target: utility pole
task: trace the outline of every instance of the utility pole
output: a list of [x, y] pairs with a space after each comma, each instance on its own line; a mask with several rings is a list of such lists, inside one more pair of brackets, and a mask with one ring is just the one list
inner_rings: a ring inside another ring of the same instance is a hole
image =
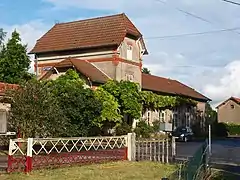
[[[209, 140], [209, 155], [211, 155], [211, 148], [212, 150], [211, 142], [212, 144], [211, 139], [211, 124], [209, 121], [209, 126], [208, 131], [209, 133], [208, 134], [209, 138], [208, 136]], [[211, 118], [211, 115], [209, 115], [209, 118]]]

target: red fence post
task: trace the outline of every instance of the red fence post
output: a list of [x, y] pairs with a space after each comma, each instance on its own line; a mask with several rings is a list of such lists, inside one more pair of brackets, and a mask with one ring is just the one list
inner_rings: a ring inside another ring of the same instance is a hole
[[9, 174], [12, 170], [12, 165], [13, 159], [12, 155], [8, 155], [8, 164], [7, 171]]
[[26, 163], [25, 166], [25, 173], [28, 173], [32, 171], [33, 164], [32, 163], [32, 150], [33, 142], [33, 138], [28, 138], [27, 149]]

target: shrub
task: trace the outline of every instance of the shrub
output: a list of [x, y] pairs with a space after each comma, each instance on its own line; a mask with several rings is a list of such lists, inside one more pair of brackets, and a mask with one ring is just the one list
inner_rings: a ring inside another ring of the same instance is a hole
[[116, 129], [116, 135], [125, 135], [131, 132], [132, 132], [131, 126], [126, 123], [127, 122], [123, 122], [123, 123], [117, 126]]
[[140, 121], [137, 125], [137, 126], [134, 131], [135, 132], [137, 137], [145, 138], [149, 138], [153, 132], [154, 132], [153, 127], [149, 126], [145, 121]]
[[153, 122], [153, 128], [152, 126], [153, 132], [155, 132], [156, 133], [160, 131], [160, 122], [161, 121], [157, 120]]
[[229, 124], [225, 124], [226, 127], [229, 134], [232, 135], [240, 135], [240, 124], [235, 124], [231, 123]]
[[212, 127], [212, 134], [217, 137], [227, 137], [228, 135], [228, 130], [226, 124], [222, 123], [214, 123]]

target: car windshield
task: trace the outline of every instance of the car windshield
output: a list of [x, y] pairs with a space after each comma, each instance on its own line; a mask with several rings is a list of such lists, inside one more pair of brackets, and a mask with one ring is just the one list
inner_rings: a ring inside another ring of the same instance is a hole
[[187, 128], [183, 127], [180, 127], [176, 129], [175, 132], [187, 132]]

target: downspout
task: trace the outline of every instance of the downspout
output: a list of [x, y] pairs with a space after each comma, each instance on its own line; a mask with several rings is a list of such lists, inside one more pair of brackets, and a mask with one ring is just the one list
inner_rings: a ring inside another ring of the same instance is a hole
[[35, 55], [35, 59], [36, 73], [36, 78], [38, 78], [38, 59], [36, 53]]
[[89, 77], [87, 77], [88, 81], [90, 85], [91, 90], [92, 88], [92, 83]]

